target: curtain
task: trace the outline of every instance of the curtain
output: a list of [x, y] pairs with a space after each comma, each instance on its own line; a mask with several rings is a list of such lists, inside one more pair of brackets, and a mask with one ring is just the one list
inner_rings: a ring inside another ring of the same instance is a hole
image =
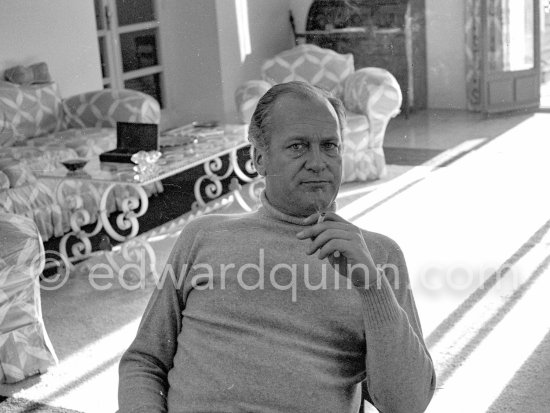
[[481, 107], [480, 87], [482, 67], [482, 57], [481, 14], [481, 0], [466, 0], [466, 20], [465, 24], [466, 36], [466, 71], [467, 105], [468, 109], [472, 111], [479, 111]]
[[509, 31], [510, 19], [509, 0], [466, 0], [466, 70], [467, 106], [469, 110], [476, 111], [481, 110], [481, 82], [483, 50], [482, 45], [482, 1], [487, 1], [487, 23], [489, 38], [488, 63], [489, 69], [495, 71], [509, 70], [508, 65], [510, 61], [509, 53], [510, 35]]

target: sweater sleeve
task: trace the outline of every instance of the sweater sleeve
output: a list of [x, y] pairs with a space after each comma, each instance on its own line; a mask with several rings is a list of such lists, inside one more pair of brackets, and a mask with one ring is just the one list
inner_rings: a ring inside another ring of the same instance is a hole
[[404, 257], [401, 250], [394, 241], [388, 239], [390, 243], [387, 263], [379, 273], [379, 279], [368, 287], [360, 290], [364, 316], [366, 343], [366, 378], [363, 384], [363, 395], [381, 412], [398, 413], [402, 412], [413, 413], [425, 411], [434, 393], [436, 382], [436, 378], [432, 360], [424, 341], [420, 324], [410, 285], [409, 276]]
[[181, 330], [182, 320], [182, 312], [184, 308], [183, 282], [187, 272], [191, 246], [194, 235], [184, 230], [175, 245], [143, 315], [136, 337], [131, 345], [122, 356], [119, 366], [119, 386], [118, 391], [119, 413], [130, 412], [134, 413], [145, 412], [150, 413], [167, 411], [168, 373], [173, 365], [173, 361], [177, 348], [177, 338]]

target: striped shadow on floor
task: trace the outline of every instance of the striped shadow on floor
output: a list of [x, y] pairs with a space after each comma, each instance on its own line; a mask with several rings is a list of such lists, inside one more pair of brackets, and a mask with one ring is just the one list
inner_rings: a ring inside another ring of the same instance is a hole
[[416, 166], [424, 163], [445, 151], [442, 149], [409, 148], [399, 147], [384, 147], [384, 152], [387, 164]]

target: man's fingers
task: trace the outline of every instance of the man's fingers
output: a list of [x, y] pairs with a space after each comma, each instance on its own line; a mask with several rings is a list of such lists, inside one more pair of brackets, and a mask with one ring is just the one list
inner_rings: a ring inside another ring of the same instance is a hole
[[321, 233], [330, 229], [339, 229], [348, 232], [350, 231], [349, 224], [345, 223], [338, 222], [325, 220], [324, 222], [307, 227], [303, 230], [297, 233], [296, 236], [300, 239], [315, 238]]
[[323, 214], [325, 215], [324, 220], [327, 221], [339, 222], [349, 224], [351, 225], [351, 223], [350, 223], [340, 216], [333, 212], [327, 211]]
[[317, 222], [318, 218], [319, 220], [320, 213], [317, 213], [317, 212], [309, 216], [304, 220], [304, 224], [307, 225], [312, 225]]
[[345, 244], [347, 240], [340, 239], [336, 239], [332, 238], [323, 244], [320, 248], [316, 248], [315, 251], [319, 250], [319, 259], [323, 259], [327, 257], [333, 256], [337, 250], [339, 254], [339, 258], [342, 257], [342, 252], [345, 257], [345, 250], [347, 249]]
[[314, 253], [325, 245], [332, 240], [342, 240], [348, 241], [352, 240], [353, 236], [349, 232], [339, 228], [332, 228], [321, 231], [321, 233], [314, 237], [310, 246], [307, 251], [308, 255], [310, 255]]

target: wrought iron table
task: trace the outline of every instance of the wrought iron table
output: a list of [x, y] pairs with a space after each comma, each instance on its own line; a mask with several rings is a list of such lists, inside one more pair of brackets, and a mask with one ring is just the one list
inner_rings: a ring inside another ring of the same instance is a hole
[[[70, 262], [82, 260], [90, 256], [92, 252], [90, 238], [96, 235], [103, 229], [114, 240], [121, 242], [134, 238], [138, 234], [139, 228], [138, 218], [146, 213], [150, 203], [144, 186], [157, 183], [164, 179], [202, 165], [205, 173], [194, 182], [194, 201], [192, 211], [197, 211], [206, 207], [207, 203], [221, 196], [223, 192], [222, 182], [234, 173], [241, 181], [250, 182], [257, 176], [250, 159], [240, 166], [238, 153], [248, 150], [250, 146], [246, 138], [247, 130], [245, 125], [225, 125], [220, 127], [213, 128], [207, 133], [197, 133], [193, 145], [177, 146], [177, 139], [189, 136], [189, 126], [183, 127], [169, 132], [160, 138], [163, 155], [153, 169], [145, 173], [134, 172], [134, 164], [100, 163], [98, 159], [91, 162], [80, 171], [70, 172], [61, 168], [40, 173], [39, 178], [57, 179], [56, 194], [59, 204], [70, 212], [70, 223], [71, 231], [62, 236], [59, 246], [59, 253]], [[95, 198], [100, 200], [98, 217], [92, 230], [87, 232], [82, 228], [93, 223], [92, 215], [84, 208], [84, 202], [80, 193], [67, 194], [63, 189], [69, 181], [73, 186], [75, 181], [80, 185], [87, 185]], [[112, 225], [109, 219], [108, 202], [109, 196], [115, 189], [123, 187], [128, 190], [121, 191], [123, 198], [120, 204], [120, 211], [116, 211], [116, 225]], [[78, 240], [68, 251], [68, 240], [73, 237]], [[223, 156], [229, 156], [229, 165], [224, 167]]]

